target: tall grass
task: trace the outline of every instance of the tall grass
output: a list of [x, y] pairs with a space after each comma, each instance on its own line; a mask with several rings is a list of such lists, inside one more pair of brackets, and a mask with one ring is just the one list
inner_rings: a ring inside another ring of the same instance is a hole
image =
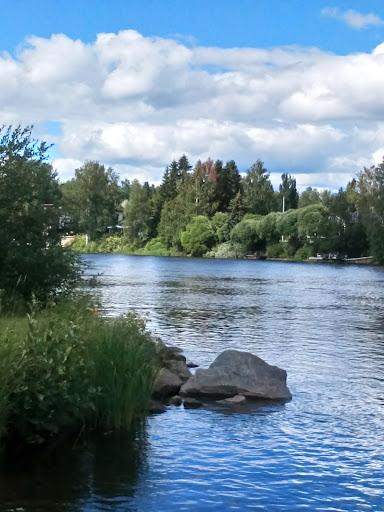
[[133, 419], [146, 410], [157, 370], [156, 347], [141, 321], [132, 315], [116, 319], [107, 319], [96, 315], [85, 301], [72, 301], [25, 316], [0, 317], [0, 434], [22, 443], [37, 443], [42, 442], [64, 431], [98, 427], [118, 428], [129, 427]]

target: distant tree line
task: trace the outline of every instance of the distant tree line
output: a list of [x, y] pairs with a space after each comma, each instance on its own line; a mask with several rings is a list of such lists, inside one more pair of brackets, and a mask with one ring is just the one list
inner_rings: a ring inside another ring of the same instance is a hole
[[197, 161], [193, 168], [184, 154], [178, 161], [174, 160], [166, 167], [160, 186], [126, 180], [120, 183], [118, 175], [113, 170], [93, 161], [87, 162], [76, 171], [73, 179], [61, 185], [63, 218], [66, 219], [65, 229], [78, 233], [86, 233], [92, 241], [105, 235], [107, 227], [116, 225], [118, 211], [124, 212], [124, 229], [122, 235], [131, 248], [162, 247], [172, 251], [198, 256], [209, 254], [213, 256], [241, 256], [249, 254], [272, 257], [288, 257], [305, 258], [320, 252], [352, 257], [373, 255], [378, 262], [384, 263], [384, 164], [363, 169], [355, 179], [335, 193], [328, 190], [321, 191], [310, 187], [298, 194], [295, 177], [283, 172], [278, 190], [274, 190], [269, 174], [262, 161], [257, 160], [242, 177], [234, 160], [224, 163], [220, 160]]

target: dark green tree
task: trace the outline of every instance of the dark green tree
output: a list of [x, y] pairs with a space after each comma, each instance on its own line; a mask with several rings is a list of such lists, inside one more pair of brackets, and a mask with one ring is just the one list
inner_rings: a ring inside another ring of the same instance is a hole
[[248, 173], [244, 179], [244, 186], [245, 202], [248, 212], [265, 215], [274, 210], [275, 204], [273, 187], [270, 180], [268, 171], [265, 169], [262, 161], [258, 160], [247, 172]]
[[153, 190], [146, 181], [142, 186], [138, 180], [134, 180], [131, 185], [130, 196], [129, 200], [124, 204], [125, 234], [129, 242], [134, 246], [141, 247], [154, 236], [153, 215], [153, 206], [152, 202], [153, 194]]
[[75, 257], [61, 247], [60, 206], [61, 195], [56, 175], [51, 165], [46, 162], [48, 147], [44, 142], [40, 143], [32, 138], [32, 127], [21, 128], [1, 127], [0, 133], [0, 288], [8, 301], [21, 298], [28, 301], [34, 296], [42, 302], [71, 289], [78, 276], [78, 268]]
[[77, 220], [80, 230], [88, 235], [89, 239], [93, 239], [105, 232], [108, 226], [112, 226], [116, 224], [116, 209], [118, 208], [121, 198], [118, 182], [118, 175], [110, 168], [106, 169], [103, 165], [95, 161], [88, 161], [80, 168], [75, 170], [75, 176], [71, 184], [67, 184], [62, 188], [65, 204], [68, 205], [72, 204], [74, 208], [65, 213]]
[[360, 173], [357, 181], [358, 201], [358, 207], [367, 232], [371, 253], [378, 262], [384, 264], [384, 161], [377, 166], [373, 166], [369, 168], [365, 168]]
[[279, 186], [279, 205], [284, 212], [290, 209], [295, 209], [298, 207], [299, 195], [297, 191], [296, 184], [296, 179], [289, 174], [283, 173], [281, 176], [281, 183]]
[[165, 203], [162, 209], [160, 221], [158, 227], [158, 235], [166, 247], [172, 247], [178, 250], [181, 250], [181, 244], [180, 237], [186, 226], [195, 213], [195, 189], [193, 177], [188, 176], [186, 181], [182, 185], [179, 190], [179, 192], [175, 198]]
[[240, 191], [241, 177], [235, 162], [232, 160], [227, 162], [223, 168], [221, 164], [220, 171], [218, 172], [217, 187], [218, 211], [225, 212], [229, 210], [231, 202], [236, 196], [239, 191]]

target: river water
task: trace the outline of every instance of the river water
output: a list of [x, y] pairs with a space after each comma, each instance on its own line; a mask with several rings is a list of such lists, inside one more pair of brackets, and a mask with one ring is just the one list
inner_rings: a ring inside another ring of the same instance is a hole
[[144, 429], [134, 435], [103, 433], [81, 446], [66, 450], [43, 464], [38, 461], [31, 467], [14, 466], [0, 476], [0, 503], [2, 510], [35, 511], [130, 511], [134, 512], [267, 510], [274, 511], [384, 511], [384, 272], [382, 268], [317, 264], [141, 257], [113, 255], [86, 256], [90, 274], [99, 274], [101, 285], [93, 289], [107, 314], [114, 315], [134, 310], [144, 317], [150, 330], [167, 342], [181, 347], [188, 358], [203, 366], [208, 365], [223, 349], [234, 348], [255, 353], [270, 363], [286, 369], [293, 400], [285, 404], [269, 404], [234, 412], [218, 408], [191, 410], [170, 407], [165, 414], [149, 417]]

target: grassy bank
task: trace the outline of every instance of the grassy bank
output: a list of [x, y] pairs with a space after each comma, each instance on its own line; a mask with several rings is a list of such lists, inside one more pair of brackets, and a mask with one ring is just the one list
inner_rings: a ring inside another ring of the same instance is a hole
[[147, 409], [157, 368], [156, 346], [141, 321], [132, 315], [115, 319], [108, 319], [97, 316], [87, 302], [79, 300], [66, 303], [24, 316], [4, 316], [0, 318], [0, 434], [4, 443], [32, 444], [46, 441], [60, 433], [79, 430], [83, 428], [114, 428], [129, 427], [134, 419], [144, 413]]
[[78, 235], [71, 244], [70, 247], [73, 251], [81, 253], [118, 253], [132, 255], [163, 256], [181, 256], [182, 254], [174, 249], [166, 248], [159, 239], [151, 239], [144, 247], [140, 248], [130, 245], [124, 237], [115, 235], [102, 237], [97, 240], [86, 243], [84, 235]]

